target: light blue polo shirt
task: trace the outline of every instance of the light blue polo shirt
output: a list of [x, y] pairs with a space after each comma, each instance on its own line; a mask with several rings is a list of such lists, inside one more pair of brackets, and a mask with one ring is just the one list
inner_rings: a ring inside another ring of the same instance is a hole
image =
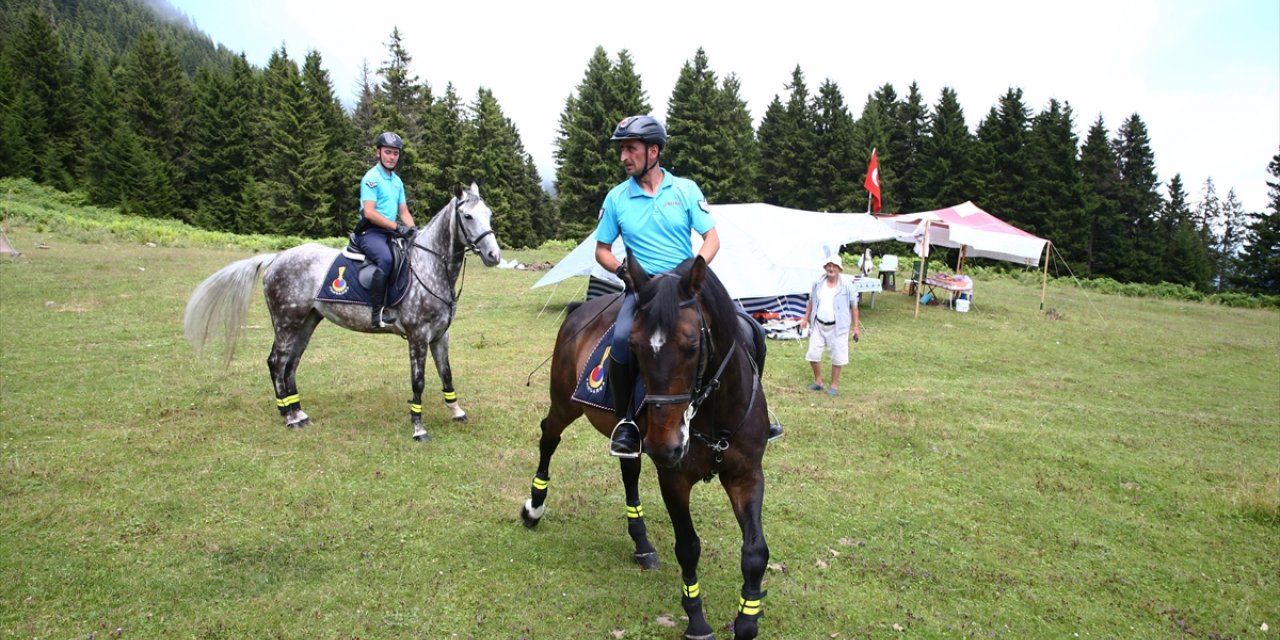
[[704, 235], [715, 226], [700, 188], [692, 180], [676, 177], [662, 168], [664, 177], [656, 194], [650, 197], [633, 177], [614, 187], [605, 198], [599, 223], [596, 232], [596, 241], [611, 245], [621, 234], [624, 243], [631, 251], [640, 265], [651, 275], [672, 270], [684, 260], [693, 256], [690, 234], [692, 230]]
[[400, 204], [406, 202], [404, 186], [400, 177], [393, 172], [387, 171], [378, 163], [372, 167], [363, 177], [360, 188], [360, 206], [363, 211], [363, 201], [373, 201], [377, 212], [392, 222], [396, 221]]

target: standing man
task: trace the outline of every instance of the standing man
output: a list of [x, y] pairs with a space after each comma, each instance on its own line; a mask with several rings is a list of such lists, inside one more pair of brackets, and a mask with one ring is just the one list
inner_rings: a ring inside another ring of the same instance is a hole
[[838, 252], [826, 259], [823, 265], [825, 275], [813, 285], [800, 326], [802, 332], [812, 321], [806, 358], [812, 366], [814, 381], [808, 388], [817, 392], [824, 389], [821, 366], [824, 351], [829, 351], [831, 356], [831, 375], [827, 395], [834, 396], [838, 395], [841, 370], [848, 362], [850, 331], [855, 342], [859, 339], [858, 295], [841, 276], [842, 264]]
[[376, 266], [370, 287], [372, 316], [371, 323], [374, 328], [390, 326], [397, 320], [389, 314], [384, 314], [389, 277], [393, 268], [393, 254], [390, 243], [393, 237], [411, 238], [416, 231], [413, 218], [406, 204], [404, 185], [400, 177], [394, 172], [404, 147], [402, 138], [394, 132], [382, 132], [376, 140], [378, 162], [364, 175], [360, 186], [361, 218], [355, 229], [356, 245]]
[[659, 156], [668, 138], [664, 126], [650, 115], [625, 117], [617, 126], [610, 140], [621, 141], [620, 160], [629, 178], [612, 189], [605, 198], [596, 232], [596, 261], [627, 283], [614, 331], [609, 374], [618, 422], [611, 437], [610, 454], [631, 459], [639, 455], [641, 438], [631, 411], [634, 376], [629, 355], [629, 336], [634, 315], [634, 298], [624, 266], [613, 254], [611, 246], [620, 234], [637, 262], [651, 275], [670, 271], [692, 255], [691, 231], [697, 231], [704, 239], [698, 253], [709, 264], [719, 250], [720, 242], [705, 197], [694, 181], [674, 176], [659, 166]]

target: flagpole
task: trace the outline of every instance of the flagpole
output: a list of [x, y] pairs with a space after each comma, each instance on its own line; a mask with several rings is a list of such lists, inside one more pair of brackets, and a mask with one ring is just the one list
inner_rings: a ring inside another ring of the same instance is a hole
[[[868, 199], [867, 214], [871, 214], [872, 200], [871, 195], [872, 191], [868, 190]], [[873, 147], [872, 157], [875, 158], [877, 148]]]

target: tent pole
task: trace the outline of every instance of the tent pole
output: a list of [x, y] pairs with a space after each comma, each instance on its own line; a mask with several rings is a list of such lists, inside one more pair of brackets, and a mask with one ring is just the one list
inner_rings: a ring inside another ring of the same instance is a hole
[[1051, 241], [1046, 241], [1045, 250], [1044, 265], [1042, 283], [1042, 292], [1040, 304], [1040, 310], [1043, 311], [1047, 287], [1047, 274], [1051, 245]]
[[959, 252], [956, 270], [956, 274], [959, 275], [963, 273], [963, 267], [966, 255], [967, 245], [961, 245]]
[[923, 255], [921, 261], [921, 265], [919, 271], [916, 275], [916, 296], [915, 313], [914, 317], [918, 318], [924, 280], [924, 275], [927, 270], [928, 257], [930, 252], [929, 247], [929, 233], [931, 222], [926, 219], [922, 247]]

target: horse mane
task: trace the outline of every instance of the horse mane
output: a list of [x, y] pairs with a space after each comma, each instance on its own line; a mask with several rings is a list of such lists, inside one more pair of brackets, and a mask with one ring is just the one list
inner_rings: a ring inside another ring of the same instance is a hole
[[[670, 272], [655, 276], [637, 292], [638, 308], [645, 313], [645, 331], [652, 334], [660, 330], [669, 336], [674, 330], [681, 304], [690, 299], [691, 294], [680, 285], [689, 272], [696, 258], [688, 258]], [[737, 333], [726, 333], [724, 327], [736, 327], [736, 306], [714, 271], [707, 267], [700, 294], [710, 325], [716, 328], [715, 334], [719, 336], [733, 336]]]

